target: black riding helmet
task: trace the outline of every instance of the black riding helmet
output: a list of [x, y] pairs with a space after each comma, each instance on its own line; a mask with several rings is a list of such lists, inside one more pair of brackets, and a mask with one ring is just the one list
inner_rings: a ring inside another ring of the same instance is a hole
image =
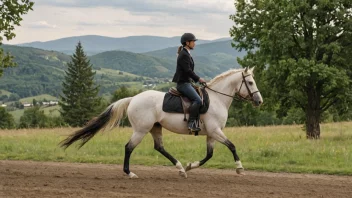
[[194, 34], [190, 33], [184, 33], [181, 37], [181, 44], [183, 44], [187, 42], [188, 41], [197, 41], [197, 40]]

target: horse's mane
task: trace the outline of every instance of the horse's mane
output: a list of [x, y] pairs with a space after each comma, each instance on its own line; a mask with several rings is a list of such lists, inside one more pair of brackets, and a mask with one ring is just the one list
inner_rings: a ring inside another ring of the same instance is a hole
[[215, 77], [208, 83], [206, 84], [211, 85], [212, 85], [216, 83], [222, 79], [230, 75], [236, 73], [241, 72], [245, 69], [242, 68], [240, 69], [231, 69], [227, 71], [222, 73]]

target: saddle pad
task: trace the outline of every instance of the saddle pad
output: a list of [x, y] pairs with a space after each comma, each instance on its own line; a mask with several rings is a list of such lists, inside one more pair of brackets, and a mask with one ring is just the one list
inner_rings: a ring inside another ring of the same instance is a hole
[[[164, 112], [175, 113], [184, 113], [184, 112], [181, 99], [179, 96], [176, 96], [169, 93], [166, 93], [164, 97], [162, 109]], [[202, 89], [204, 100], [203, 104], [200, 109], [200, 113], [202, 114], [206, 113], [209, 107], [210, 102], [208, 94], [204, 89]], [[186, 103], [185, 105], [187, 110], [186, 113], [190, 113], [188, 111], [188, 109], [191, 103], [188, 99], [184, 102]]]

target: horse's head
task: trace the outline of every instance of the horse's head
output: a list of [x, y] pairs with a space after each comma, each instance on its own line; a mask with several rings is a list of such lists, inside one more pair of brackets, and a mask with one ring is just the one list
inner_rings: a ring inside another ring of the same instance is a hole
[[242, 83], [239, 83], [238, 91], [237, 94], [241, 97], [247, 100], [251, 100], [254, 104], [256, 106], [260, 106], [263, 102], [262, 96], [261, 95], [258, 89], [255, 81], [253, 77], [253, 73], [254, 67], [250, 69], [247, 66], [242, 73]]

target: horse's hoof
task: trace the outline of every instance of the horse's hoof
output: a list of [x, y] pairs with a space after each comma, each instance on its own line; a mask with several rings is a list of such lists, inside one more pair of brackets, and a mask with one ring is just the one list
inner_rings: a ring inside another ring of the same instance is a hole
[[184, 178], [187, 178], [187, 173], [183, 171], [179, 171], [179, 175]]
[[244, 168], [236, 168], [236, 173], [240, 175], [245, 175]]
[[134, 179], [139, 178], [137, 175], [131, 172], [128, 174], [128, 175], [130, 179]]
[[192, 163], [187, 163], [186, 170], [185, 168], [186, 172], [191, 170], [192, 169], [191, 164]]

